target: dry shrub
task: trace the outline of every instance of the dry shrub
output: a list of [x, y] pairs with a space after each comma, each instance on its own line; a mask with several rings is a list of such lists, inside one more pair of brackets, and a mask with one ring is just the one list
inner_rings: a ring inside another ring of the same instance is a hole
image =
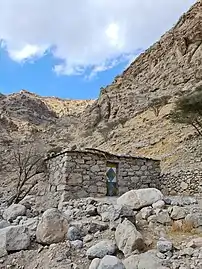
[[171, 233], [194, 233], [195, 229], [194, 230], [194, 226], [192, 222], [183, 220], [184, 221], [173, 221], [172, 225], [170, 229]]

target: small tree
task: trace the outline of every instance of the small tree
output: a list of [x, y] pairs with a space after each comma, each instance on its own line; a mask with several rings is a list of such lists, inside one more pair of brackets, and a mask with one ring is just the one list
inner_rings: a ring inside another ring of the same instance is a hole
[[155, 98], [150, 101], [149, 106], [153, 111], [155, 116], [158, 117], [161, 109], [162, 109], [162, 107], [166, 105], [168, 102], [170, 98], [170, 96], [160, 96], [162, 97]]
[[6, 171], [10, 173], [14, 173], [14, 179], [15, 185], [14, 190], [12, 195], [7, 202], [10, 204], [19, 202], [35, 187], [38, 182], [39, 178], [38, 176], [41, 175], [45, 176], [45, 168], [44, 155], [45, 151], [43, 147], [39, 141], [35, 140], [26, 145], [23, 141], [18, 141], [13, 143], [9, 156], [10, 160], [6, 165], [7, 166]]
[[200, 86], [193, 92], [192, 93], [182, 97], [176, 101], [174, 108], [171, 112], [170, 114], [170, 118], [173, 123], [177, 123], [189, 125], [193, 126], [196, 130], [199, 135], [202, 135], [202, 86]]

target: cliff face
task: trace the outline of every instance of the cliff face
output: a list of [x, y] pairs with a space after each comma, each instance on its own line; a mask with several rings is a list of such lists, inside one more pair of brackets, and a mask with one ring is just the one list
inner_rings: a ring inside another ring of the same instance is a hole
[[[192, 153], [199, 148], [200, 141], [196, 138], [194, 132], [191, 128], [184, 126], [178, 126], [171, 124], [167, 117], [172, 107], [174, 100], [185, 93], [192, 90], [202, 83], [202, 4], [199, 0], [188, 12], [181, 17], [176, 25], [169, 31], [156, 43], [138, 57], [122, 75], [116, 77], [113, 83], [101, 91], [99, 99], [84, 111], [83, 120], [86, 130], [92, 130], [92, 134], [88, 132], [86, 139], [80, 139], [81, 144], [87, 144], [116, 152], [127, 152], [135, 154], [163, 159], [162, 166], [162, 170], [168, 170], [172, 167], [179, 169], [189, 169], [193, 168], [193, 162], [197, 167], [197, 157]], [[158, 116], [155, 116], [151, 108], [151, 103], [154, 98], [161, 99], [164, 95], [170, 100], [163, 106]], [[198, 158], [198, 166], [200, 166], [200, 158]], [[194, 138], [190, 140], [193, 135]]]
[[102, 90], [96, 106], [91, 110], [91, 114], [95, 113], [99, 110], [101, 115], [100, 120], [111, 120], [123, 117], [131, 118], [139, 112], [147, 108], [150, 101], [154, 98], [166, 95], [174, 96], [191, 89], [201, 81], [202, 75], [202, 4], [198, 2], [185, 14], [181, 17], [177, 24], [169, 31], [156, 43], [146, 51], [139, 56], [123, 74], [115, 78], [114, 82], [109, 86]]

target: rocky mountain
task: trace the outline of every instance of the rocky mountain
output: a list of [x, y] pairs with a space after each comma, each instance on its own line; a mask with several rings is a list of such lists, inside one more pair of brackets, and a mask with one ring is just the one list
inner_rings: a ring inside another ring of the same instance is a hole
[[[2, 129], [1, 134], [7, 135], [5, 131], [11, 131], [17, 135], [29, 137], [31, 133], [38, 133], [42, 135], [45, 144], [50, 146], [75, 147], [79, 148], [86, 147], [94, 147], [116, 153], [127, 153], [161, 159], [163, 172], [198, 169], [201, 165], [201, 141], [192, 128], [185, 126], [173, 125], [168, 118], [169, 113], [173, 106], [173, 102], [180, 96], [192, 90], [202, 83], [202, 5], [201, 1], [197, 1], [186, 14], [182, 16], [173, 28], [162, 36], [160, 40], [143, 53], [120, 75], [116, 77], [111, 85], [101, 89], [100, 95], [97, 100], [69, 100], [52, 97], [41, 97], [24, 90], [7, 96], [0, 94], [0, 125]], [[154, 114], [152, 103], [155, 99], [159, 100], [165, 98], [167, 102], [163, 104], [158, 114]]]

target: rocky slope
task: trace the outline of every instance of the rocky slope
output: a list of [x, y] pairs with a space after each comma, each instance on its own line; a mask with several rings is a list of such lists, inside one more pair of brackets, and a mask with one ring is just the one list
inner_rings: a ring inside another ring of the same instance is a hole
[[[186, 159], [190, 155], [190, 159], [185, 161], [185, 168], [194, 157], [193, 154], [192, 141], [197, 147], [201, 144], [198, 139], [187, 142], [194, 133], [193, 130], [184, 126], [177, 126], [170, 123], [167, 116], [172, 106], [174, 100], [185, 93], [189, 92], [202, 83], [202, 5], [199, 0], [187, 13], [183, 15], [175, 26], [169, 31], [156, 43], [145, 52], [140, 55], [122, 75], [116, 77], [113, 83], [101, 91], [99, 99], [88, 109], [86, 109], [84, 115], [85, 125], [88, 130], [91, 128], [92, 132], [96, 139], [87, 138], [88, 143], [98, 147], [100, 142], [102, 148], [114, 151], [121, 151], [163, 159], [162, 168], [167, 170], [172, 166], [181, 165], [181, 159]], [[162, 109], [158, 117], [155, 116], [151, 108], [151, 103], [154, 98], [161, 98], [166, 95], [169, 101]], [[191, 147], [188, 153], [185, 152], [190, 145]], [[99, 139], [97, 131], [102, 135]], [[104, 141], [101, 137], [104, 136]]]
[[[24, 90], [18, 93], [0, 97], [0, 118], [1, 134], [6, 135], [3, 131], [9, 130], [16, 134], [29, 137], [30, 133], [40, 133], [46, 145], [68, 147], [74, 146], [79, 147], [94, 147], [113, 152], [126, 153], [162, 159], [162, 171], [176, 171], [186, 169], [190, 170], [200, 168], [201, 162], [201, 141], [192, 128], [174, 125], [169, 121], [168, 116], [175, 100], [185, 93], [191, 91], [198, 85], [202, 83], [202, 1], [198, 1], [187, 13], [183, 15], [175, 26], [163, 36], [160, 40], [139, 56], [123, 74], [117, 76], [112, 84], [101, 90], [98, 100], [80, 101], [67, 100], [51, 97], [41, 97]], [[168, 101], [162, 108], [158, 116], [155, 115], [151, 107], [151, 103], [154, 98], [161, 98], [167, 96]]]
[[[184, 269], [201, 268], [202, 264], [202, 210], [196, 198], [190, 197], [164, 197], [157, 189], [139, 189], [125, 194], [117, 199], [113, 198], [97, 199], [91, 198], [59, 202], [58, 208], [45, 209], [44, 204], [40, 212], [34, 196], [29, 196], [19, 204], [14, 204], [7, 208], [0, 208], [0, 268], [27, 269], [107, 269]], [[136, 200], [138, 191], [141, 195]]]

